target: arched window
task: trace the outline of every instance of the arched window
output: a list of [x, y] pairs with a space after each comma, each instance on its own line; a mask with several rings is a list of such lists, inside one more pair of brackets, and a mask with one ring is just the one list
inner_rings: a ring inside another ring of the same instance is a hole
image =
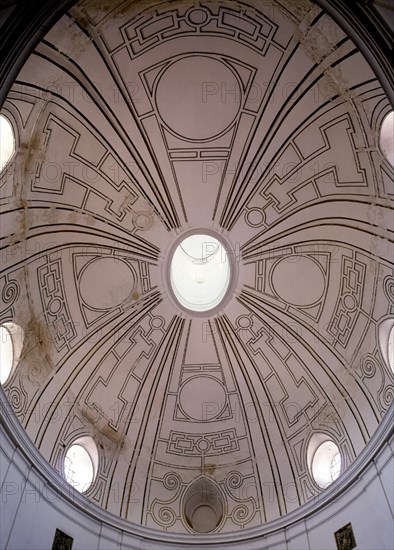
[[7, 164], [15, 151], [15, 138], [13, 128], [11, 124], [8, 119], [4, 116], [0, 114], [0, 172], [4, 169]]
[[394, 167], [394, 111], [390, 111], [385, 117], [382, 123], [380, 131], [380, 138], [379, 142], [381, 151], [388, 162]]
[[22, 349], [24, 334], [23, 329], [15, 323], [11, 322], [6, 322], [0, 325], [0, 384], [5, 384], [10, 377], [18, 363]]
[[342, 462], [340, 451], [336, 443], [330, 439], [327, 434], [314, 434], [309, 443], [307, 455], [308, 465], [311, 474], [316, 484], [321, 488], [325, 488], [338, 478], [341, 472]]
[[66, 453], [64, 463], [64, 474], [67, 482], [71, 484], [81, 493], [86, 492], [92, 484], [97, 474], [98, 462], [98, 454], [97, 447], [92, 437], [84, 436], [76, 440], [71, 444]]

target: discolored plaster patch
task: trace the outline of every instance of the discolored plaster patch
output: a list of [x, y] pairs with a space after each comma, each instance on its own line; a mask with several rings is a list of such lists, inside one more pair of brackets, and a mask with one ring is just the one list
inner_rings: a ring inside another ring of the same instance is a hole
[[63, 30], [57, 35], [56, 46], [58, 51], [75, 62], [89, 47], [92, 41], [91, 37], [82, 32], [80, 28], [76, 25], [74, 21], [69, 19], [65, 25]]
[[283, 8], [284, 13], [289, 14], [293, 17], [299, 21], [302, 21], [308, 14], [312, 9], [316, 9], [316, 5], [308, 0], [298, 0], [295, 2], [291, 0], [278, 0], [277, 2], [278, 6]]
[[202, 471], [203, 474], [207, 474], [212, 476], [214, 475], [217, 468], [217, 465], [213, 463], [208, 463], [203, 466]]

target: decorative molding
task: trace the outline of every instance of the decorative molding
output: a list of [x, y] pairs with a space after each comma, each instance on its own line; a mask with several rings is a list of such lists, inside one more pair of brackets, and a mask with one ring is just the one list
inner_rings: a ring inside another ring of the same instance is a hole
[[[274, 533], [287, 529], [291, 526], [304, 522], [335, 502], [351, 488], [360, 483], [367, 470], [373, 466], [379, 455], [392, 441], [394, 434], [394, 401], [383, 418], [378, 428], [369, 443], [339, 479], [317, 497], [284, 516], [265, 525], [227, 534], [210, 534], [208, 538], [200, 535], [190, 535], [162, 532], [133, 524], [107, 512], [76, 491], [54, 470], [35, 447], [18, 421], [5, 396], [4, 391], [0, 387], [0, 405], [1, 409], [0, 422], [3, 433], [1, 438], [8, 439], [12, 447], [16, 448], [23, 459], [24, 465], [15, 464], [23, 478], [26, 465], [28, 471], [32, 468], [42, 481], [42, 488], [50, 487], [59, 497], [59, 502], [48, 499], [47, 490], [42, 490], [41, 495], [48, 503], [65, 512], [60, 501], [67, 502], [73, 512], [72, 519], [84, 525], [82, 517], [88, 517], [95, 521], [126, 533], [130, 536], [149, 541], [153, 548], [175, 548], [175, 544], [181, 548], [185, 545], [203, 549], [216, 544], [239, 544], [242, 540], [243, 548], [247, 550], [249, 542], [255, 549], [253, 542]], [[354, 494], [353, 499], [365, 490], [361, 483], [359, 490]]]

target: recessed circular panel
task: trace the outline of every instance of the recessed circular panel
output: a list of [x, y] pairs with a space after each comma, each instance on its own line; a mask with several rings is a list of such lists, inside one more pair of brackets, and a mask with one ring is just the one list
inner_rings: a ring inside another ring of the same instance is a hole
[[248, 224], [252, 227], [259, 227], [264, 223], [265, 219], [265, 213], [259, 208], [251, 208], [246, 212], [245, 217]]
[[187, 18], [190, 24], [194, 26], [199, 26], [203, 25], [208, 21], [209, 17], [208, 13], [205, 9], [196, 8], [191, 10], [187, 13]]
[[201, 421], [212, 420], [212, 411], [214, 411], [214, 419], [221, 414], [226, 404], [226, 393], [224, 387], [219, 381], [212, 377], [204, 376], [199, 376], [188, 379], [182, 386], [179, 399], [182, 410], [190, 419]]
[[219, 60], [203, 56], [194, 56], [177, 60], [167, 68], [161, 76], [158, 82], [156, 92], [156, 104], [162, 120], [167, 127], [175, 133], [190, 140], [205, 140], [213, 138], [223, 132], [231, 125], [238, 113], [240, 106], [240, 86], [236, 77], [232, 70]]
[[89, 263], [82, 272], [79, 287], [82, 299], [86, 305], [92, 308], [102, 310], [108, 309], [116, 307], [125, 301], [132, 293], [135, 283], [135, 277], [133, 271], [127, 263], [119, 259], [110, 257], [112, 258], [101, 258]]
[[308, 257], [300, 255], [292, 255], [279, 260], [273, 269], [271, 276], [274, 289], [277, 294], [283, 301], [296, 306], [306, 306], [314, 304], [322, 297], [325, 286], [325, 282], [323, 273], [317, 262]]
[[237, 326], [242, 329], [249, 329], [252, 325], [252, 321], [248, 316], [244, 315], [241, 315], [236, 321]]
[[214, 508], [205, 504], [201, 505], [196, 507], [192, 514], [191, 521], [191, 525], [194, 531], [201, 533], [208, 533], [212, 531], [216, 528], [218, 522], [218, 518]]
[[148, 211], [138, 211], [140, 212], [135, 212], [133, 215], [133, 222], [136, 228], [140, 230], [149, 230], [152, 226], [154, 222], [154, 220], [152, 212]]
[[356, 309], [357, 305], [356, 299], [352, 295], [348, 293], [343, 296], [343, 302], [348, 311], [353, 311]]
[[217, 239], [210, 235], [204, 234], [193, 234], [181, 240], [174, 250], [170, 259], [169, 277], [170, 287], [174, 296], [181, 307], [189, 312], [211, 312], [220, 306], [229, 288], [232, 275], [231, 270], [231, 264], [225, 246]]

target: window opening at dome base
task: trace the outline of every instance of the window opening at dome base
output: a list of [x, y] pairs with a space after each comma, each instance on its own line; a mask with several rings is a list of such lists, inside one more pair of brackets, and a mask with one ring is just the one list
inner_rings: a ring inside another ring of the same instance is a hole
[[384, 320], [380, 323], [378, 333], [378, 339], [382, 355], [386, 364], [391, 370], [394, 374], [394, 318], [390, 317], [390, 318]]
[[170, 285], [177, 302], [186, 310], [197, 312], [207, 312], [216, 309], [221, 305], [230, 285], [231, 275], [231, 266], [227, 251], [224, 246], [219, 240], [208, 234], [194, 234], [180, 241], [172, 256], [170, 266]]
[[16, 323], [7, 321], [1, 324], [0, 329], [0, 384], [3, 385], [7, 383], [17, 366], [19, 361], [22, 350], [24, 337], [24, 330]]
[[11, 124], [6, 117], [0, 114], [0, 174], [10, 160], [15, 151], [15, 141], [13, 128]]
[[384, 156], [393, 168], [394, 166], [394, 111], [390, 111], [385, 117], [381, 126], [380, 133], [380, 147]]
[[11, 373], [14, 360], [14, 352], [12, 340], [10, 332], [6, 326], [2, 325], [0, 327], [0, 383], [3, 384], [7, 381]]
[[341, 470], [341, 456], [337, 445], [333, 441], [329, 440], [320, 445], [315, 452], [312, 461], [312, 474], [316, 482], [321, 488], [325, 488], [339, 477]]
[[64, 460], [64, 475], [68, 483], [72, 485], [80, 492], [86, 492], [93, 483], [97, 469], [98, 463], [98, 454], [96, 445], [91, 437], [86, 436], [78, 439], [68, 448]]

